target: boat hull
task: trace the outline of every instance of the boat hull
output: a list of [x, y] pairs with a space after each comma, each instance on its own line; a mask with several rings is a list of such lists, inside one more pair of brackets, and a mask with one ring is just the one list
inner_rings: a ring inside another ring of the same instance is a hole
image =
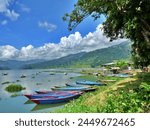
[[95, 86], [93, 85], [99, 86], [104, 85], [102, 83], [89, 81], [76, 81], [76, 84], [87, 85], [88, 85]]
[[55, 97], [45, 98], [31, 99], [31, 100], [37, 104], [54, 104], [59, 103], [68, 102], [74, 99], [76, 99], [82, 95], [80, 94], [74, 94], [76, 95], [67, 96], [63, 96]]
[[66, 83], [66, 86], [69, 87], [86, 87], [82, 85], [83, 86], [76, 84], [72, 84]]
[[43, 98], [49, 98], [63, 96], [69, 96], [78, 94], [82, 94], [84, 92], [78, 91], [51, 91], [50, 93], [38, 94], [27, 94], [23, 95], [30, 99]]
[[78, 91], [85, 91], [83, 92], [95, 91], [97, 89], [95, 88], [94, 88], [90, 87], [92, 88], [86, 87], [81, 87], [83, 88], [75, 87], [67, 87], [69, 88], [66, 87], [64, 88], [51, 88], [52, 90], [57, 91], [72, 91], [70, 90], [75, 91], [75, 90]]

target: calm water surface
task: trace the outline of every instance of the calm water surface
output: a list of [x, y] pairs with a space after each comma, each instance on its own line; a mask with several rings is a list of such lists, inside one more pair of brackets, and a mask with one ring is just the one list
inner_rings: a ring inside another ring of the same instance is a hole
[[[64, 104], [43, 105], [37, 105], [28, 100], [26, 97], [20, 95], [30, 93], [36, 93], [33, 91], [38, 90], [51, 90], [50, 88], [54, 86], [62, 86], [66, 83], [71, 81], [70, 77], [75, 77], [81, 75], [77, 72], [79, 71], [73, 72], [70, 70], [52, 70], [48, 69], [50, 70], [0, 70], [0, 112], [8, 112], [6, 113], [12, 112], [20, 113], [27, 112], [48, 112], [53, 111], [64, 106]], [[24, 90], [18, 93], [20, 96], [15, 97], [11, 97], [11, 95], [14, 93], [8, 93], [5, 89], [9, 84], [13, 84], [12, 83], [18, 84], [20, 84], [24, 87], [26, 87], [26, 90]], [[27, 76], [25, 78], [21, 78], [22, 74], [23, 75]], [[8, 84], [3, 84], [4, 82], [8, 82], [12, 82]], [[66, 71], [67, 75], [64, 74]], [[3, 75], [3, 74], [7, 74], [8, 75]]]

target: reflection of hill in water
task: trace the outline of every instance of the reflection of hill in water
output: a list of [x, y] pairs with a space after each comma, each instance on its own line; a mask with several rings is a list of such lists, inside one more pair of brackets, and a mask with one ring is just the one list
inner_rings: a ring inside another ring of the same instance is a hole
[[65, 103], [60, 103], [58, 104], [49, 104], [41, 105], [37, 105], [30, 111], [36, 111], [40, 110], [53, 108], [58, 107], [63, 107]]

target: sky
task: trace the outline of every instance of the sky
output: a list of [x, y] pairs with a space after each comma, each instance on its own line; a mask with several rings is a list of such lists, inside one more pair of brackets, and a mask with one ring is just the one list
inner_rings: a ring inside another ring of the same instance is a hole
[[120, 39], [115, 41], [110, 44], [109, 39], [103, 35], [102, 24], [105, 20], [104, 16], [94, 22], [90, 16], [82, 22], [79, 26], [72, 31], [68, 31], [67, 27], [67, 23], [62, 20], [63, 15], [72, 11], [77, 0], [0, 0], [0, 60], [6, 60], [10, 59], [19, 60], [44, 59], [50, 60], [68, 55], [77, 53], [82, 52], [87, 52], [102, 48], [108, 47], [109, 46], [118, 44], [126, 40], [124, 39]]

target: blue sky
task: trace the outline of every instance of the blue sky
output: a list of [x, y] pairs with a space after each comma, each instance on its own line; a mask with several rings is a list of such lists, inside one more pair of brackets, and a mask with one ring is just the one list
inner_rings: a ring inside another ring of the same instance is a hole
[[[101, 24], [101, 20], [98, 20], [95, 22], [92, 21], [91, 18], [86, 19], [83, 23], [78, 26], [74, 31], [69, 32], [67, 29], [67, 22], [62, 21], [62, 16], [67, 12], [71, 12], [72, 9], [73, 11], [73, 6], [76, 1], [77, 0], [24, 0], [10, 0], [10, 3], [7, 7], [10, 11], [14, 10], [19, 16], [15, 19], [5, 16], [5, 14], [4, 13], [0, 13], [0, 19], [1, 23], [0, 28], [0, 45], [4, 45], [8, 44], [13, 46], [19, 49], [23, 46], [28, 46], [26, 45], [31, 44], [37, 47], [38, 47], [44, 44], [45, 43], [50, 42], [59, 43], [61, 37], [66, 36], [77, 31], [79, 31], [83, 37], [84, 36], [89, 32], [94, 31], [96, 27], [100, 22]], [[50, 23], [51, 27], [51, 30], [45, 27], [49, 25]], [[4, 1], [9, 1], [9, 0], [1, 0]], [[41, 26], [38, 25], [40, 24]]]
[[69, 23], [63, 21], [62, 18], [65, 13], [69, 13], [72, 11], [77, 0], [0, 0], [0, 60], [6, 60], [10, 59], [19, 60], [44, 59], [48, 60], [62, 57], [71, 54], [82, 52], [87, 52], [107, 47], [121, 43], [125, 39], [120, 39], [115, 41], [110, 44], [109, 39], [104, 36], [102, 28], [102, 22], [106, 19], [103, 17], [94, 22], [90, 16], [82, 22], [79, 26], [72, 31], [71, 32], [67, 30], [67, 24]]

